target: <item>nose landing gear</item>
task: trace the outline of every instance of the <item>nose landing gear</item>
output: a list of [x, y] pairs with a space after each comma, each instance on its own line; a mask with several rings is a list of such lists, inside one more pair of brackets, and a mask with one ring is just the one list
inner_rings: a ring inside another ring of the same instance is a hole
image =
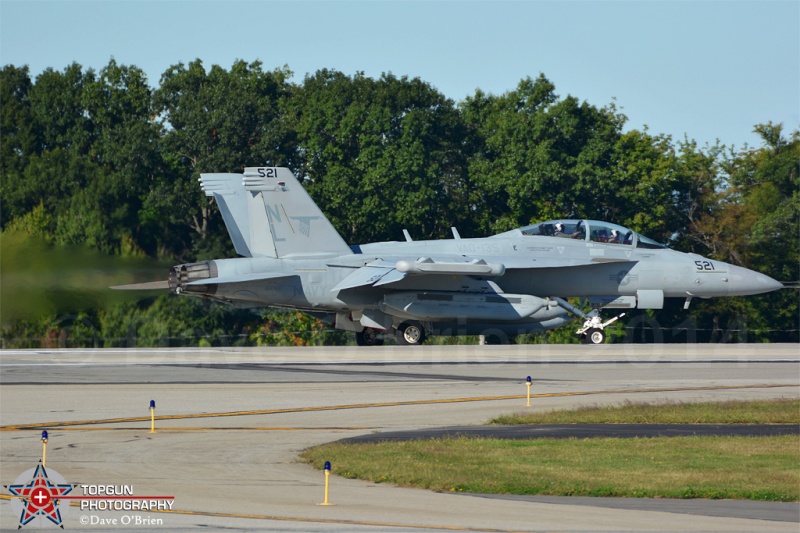
[[599, 310], [594, 309], [587, 313], [572, 305], [562, 298], [554, 297], [553, 299], [562, 307], [571, 313], [584, 319], [583, 326], [575, 332], [580, 336], [582, 344], [603, 344], [607, 338], [604, 329], [625, 315], [625, 312], [604, 322], [600, 316]]

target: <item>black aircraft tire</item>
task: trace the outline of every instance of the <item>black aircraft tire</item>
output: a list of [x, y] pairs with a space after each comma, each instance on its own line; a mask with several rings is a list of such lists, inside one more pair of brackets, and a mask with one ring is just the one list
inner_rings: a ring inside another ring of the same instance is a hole
[[601, 344], [605, 343], [606, 335], [604, 331], [600, 329], [596, 328], [592, 328], [586, 332], [584, 339], [585, 344]]
[[423, 343], [425, 339], [425, 331], [423, 326], [419, 322], [413, 321], [402, 323], [397, 329], [396, 334], [396, 338], [399, 345], [419, 345]]
[[384, 344], [384, 340], [378, 337], [378, 330], [373, 328], [365, 328], [360, 332], [356, 332], [356, 342], [358, 346], [380, 346]]

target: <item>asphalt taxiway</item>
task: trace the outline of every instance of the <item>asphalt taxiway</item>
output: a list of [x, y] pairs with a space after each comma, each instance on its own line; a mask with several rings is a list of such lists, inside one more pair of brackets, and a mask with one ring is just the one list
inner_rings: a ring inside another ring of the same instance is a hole
[[[603, 346], [517, 346], [334, 348], [34, 350], [0, 350], [0, 481], [7, 486], [42, 458], [41, 430], [48, 429], [47, 466], [74, 484], [131, 486], [136, 495], [174, 495], [174, 510], [167, 512], [88, 511], [72, 506], [64, 519], [65, 530], [121, 531], [203, 529], [291, 531], [797, 531], [800, 526], [800, 507], [794, 503], [728, 502], [493, 497], [435, 493], [331, 476], [330, 506], [323, 506], [324, 474], [296, 461], [303, 448], [350, 437], [483, 424], [492, 417], [528, 409], [543, 410], [630, 401], [688, 401], [800, 396], [800, 347], [793, 345], [609, 345]], [[113, 519], [132, 515], [161, 521], [147, 524], [92, 525], [92, 517]], [[0, 502], [0, 528], [16, 531], [19, 521], [7, 499]], [[532, 407], [525, 407], [525, 379], [532, 376]], [[150, 400], [156, 401], [156, 432], [150, 433]]]

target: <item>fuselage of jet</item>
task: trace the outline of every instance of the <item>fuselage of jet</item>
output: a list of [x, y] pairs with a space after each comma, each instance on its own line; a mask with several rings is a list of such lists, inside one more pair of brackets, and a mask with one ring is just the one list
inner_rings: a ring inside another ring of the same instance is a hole
[[[661, 309], [666, 298], [690, 299], [757, 294], [782, 288], [780, 283], [760, 273], [704, 257], [673, 251], [623, 226], [594, 220], [550, 220], [489, 237], [462, 239], [454, 228], [452, 239], [413, 241], [405, 231], [407, 240], [348, 246], [288, 168], [253, 167], [240, 174], [202, 174], [200, 184], [207, 195], [215, 197], [237, 253], [244, 257], [173, 266], [168, 284], [173, 293], [206, 297], [243, 307], [288, 307], [327, 316], [337, 328], [356, 332], [359, 343], [372, 343], [376, 332], [397, 332], [399, 341], [409, 344], [421, 342], [426, 333], [480, 334], [492, 329], [511, 335], [553, 329], [579, 316], [586, 320], [579, 334], [601, 331], [609, 322], [602, 322], [597, 311], [586, 313], [565, 299], [579, 296], [590, 308]], [[602, 342], [604, 336], [599, 334], [591, 342]]]
[[431, 322], [432, 329], [474, 333], [489, 327], [508, 332], [541, 331], [570, 322], [567, 311], [549, 298], [585, 297], [596, 308], [663, 308], [664, 298], [703, 298], [757, 294], [781, 288], [781, 284], [760, 273], [723, 262], [671, 250], [636, 236], [628, 244], [593, 241], [591, 226], [620, 227], [597, 221], [578, 221], [591, 229], [581, 238], [526, 234], [523, 228], [486, 238], [374, 243], [353, 247], [354, 254], [326, 257], [240, 258], [206, 262], [208, 283], [199, 278], [181, 289], [245, 307], [267, 305], [338, 314], [370, 326], [391, 327], [390, 318]]

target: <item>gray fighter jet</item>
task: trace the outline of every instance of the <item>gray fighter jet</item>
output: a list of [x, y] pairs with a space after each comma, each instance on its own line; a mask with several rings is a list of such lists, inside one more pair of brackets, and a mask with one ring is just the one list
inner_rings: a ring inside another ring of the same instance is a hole
[[[289, 169], [272, 167], [246, 168], [244, 174], [201, 174], [200, 183], [206, 195], [215, 198], [237, 253], [243, 257], [177, 265], [170, 270], [168, 285], [172, 293], [208, 298], [242, 307], [282, 307], [302, 310], [329, 320], [336, 328], [354, 332], [359, 345], [379, 345], [387, 335], [395, 335], [399, 344], [419, 345], [430, 335], [484, 335], [505, 336], [541, 332], [567, 324], [578, 316], [583, 322], [577, 333], [585, 343], [599, 344], [605, 342], [605, 328], [620, 316], [603, 321], [599, 309], [661, 309], [666, 298], [684, 298], [686, 309], [693, 298], [760, 294], [782, 288], [783, 284], [763, 274], [701, 256], [674, 251], [620, 225], [592, 220], [551, 220], [484, 238], [462, 239], [453, 227], [453, 239], [414, 242], [405, 230], [405, 242], [385, 242], [348, 246]], [[587, 313], [566, 301], [570, 297], [581, 297], [592, 310]]]

